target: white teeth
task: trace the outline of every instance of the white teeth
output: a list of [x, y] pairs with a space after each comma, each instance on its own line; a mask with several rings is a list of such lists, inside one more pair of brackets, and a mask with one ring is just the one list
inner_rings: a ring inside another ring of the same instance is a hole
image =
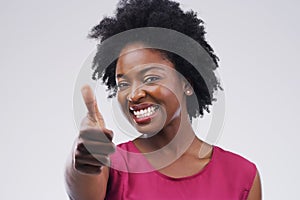
[[133, 113], [137, 118], [141, 118], [149, 116], [153, 114], [154, 114], [154, 113], [156, 110], [154, 106], [150, 106], [152, 107], [149, 107], [145, 109], [137, 111], [133, 111]]

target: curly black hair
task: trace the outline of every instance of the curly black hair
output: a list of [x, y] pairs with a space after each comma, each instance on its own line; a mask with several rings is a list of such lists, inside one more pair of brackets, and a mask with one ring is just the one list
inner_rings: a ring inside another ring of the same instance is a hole
[[[220, 83], [215, 74], [214, 71], [218, 66], [219, 59], [215, 54], [212, 48], [207, 42], [205, 38], [204, 22], [201, 19], [197, 18], [197, 13], [190, 11], [185, 12], [180, 8], [179, 3], [169, 0], [120, 0], [117, 6], [115, 16], [102, 19], [99, 24], [93, 27], [88, 36], [89, 38], [93, 38], [100, 41], [100, 45], [107, 39], [119, 33], [133, 29], [147, 27], [156, 27], [169, 29], [177, 31], [186, 35], [194, 40], [202, 46], [212, 60], [214, 64], [207, 66], [201, 66], [201, 71], [205, 73], [205, 81], [197, 69], [199, 66], [194, 66], [187, 61], [185, 59], [174, 53], [158, 49], [155, 49], [167, 57], [174, 65], [176, 70], [184, 76], [190, 83], [195, 93], [187, 98], [187, 107], [190, 119], [194, 117], [202, 116], [205, 109], [209, 113], [209, 105], [212, 105], [212, 101], [216, 100], [213, 96], [214, 91], [221, 89]], [[93, 65], [93, 78], [94, 80], [102, 78], [103, 83], [105, 83], [110, 93], [108, 97], [111, 98], [116, 95], [117, 89], [115, 77], [115, 73], [117, 60], [113, 61], [108, 67], [101, 65], [101, 56], [102, 52], [99, 49], [94, 58]]]

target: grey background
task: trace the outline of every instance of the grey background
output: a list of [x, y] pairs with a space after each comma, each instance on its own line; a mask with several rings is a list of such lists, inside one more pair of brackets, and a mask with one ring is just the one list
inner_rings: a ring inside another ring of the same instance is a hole
[[[77, 133], [72, 108], [72, 96], [77, 74], [88, 56], [95, 48], [95, 42], [86, 38], [89, 29], [99, 21], [104, 14], [109, 15], [113, 12], [116, 1], [61, 1], [13, 0], [0, 2], [0, 45], [0, 84], [1, 98], [0, 109], [1, 135], [0, 156], [1, 160], [0, 175], [0, 199], [67, 199], [65, 192], [63, 175], [65, 162]], [[221, 59], [219, 71], [224, 85], [226, 98], [226, 117], [221, 138], [217, 145], [238, 153], [256, 163], [259, 169], [262, 179], [264, 199], [297, 199], [300, 182], [298, 151], [299, 129], [299, 104], [300, 96], [298, 86], [300, 85], [298, 64], [299, 28], [299, 1], [294, 0], [280, 1], [263, 0], [259, 1], [194, 1], [182, 0], [182, 7], [187, 10], [192, 9], [198, 12], [206, 23], [207, 37]], [[107, 119], [110, 128], [115, 129], [112, 119]], [[105, 106], [100, 108], [104, 113], [108, 112]]]

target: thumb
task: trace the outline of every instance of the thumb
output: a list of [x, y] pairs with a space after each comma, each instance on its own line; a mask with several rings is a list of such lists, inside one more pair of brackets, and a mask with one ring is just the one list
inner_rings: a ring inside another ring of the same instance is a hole
[[85, 104], [87, 108], [89, 117], [97, 123], [100, 127], [104, 128], [105, 126], [105, 125], [103, 117], [98, 108], [96, 99], [95, 98], [94, 94], [91, 87], [88, 85], [84, 85], [81, 90], [82, 96], [84, 100]]

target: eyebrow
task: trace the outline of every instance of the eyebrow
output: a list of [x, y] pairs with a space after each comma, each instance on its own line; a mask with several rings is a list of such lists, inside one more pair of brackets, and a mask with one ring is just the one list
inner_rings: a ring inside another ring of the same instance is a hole
[[[165, 71], [165, 69], [160, 67], [155, 66], [152, 66], [148, 67], [139, 71], [138, 74], [142, 74], [146, 73], [146, 72], [151, 70], [156, 69], [163, 71]], [[117, 73], [116, 78], [125, 78], [128, 77], [124, 74], [118, 74]]]

